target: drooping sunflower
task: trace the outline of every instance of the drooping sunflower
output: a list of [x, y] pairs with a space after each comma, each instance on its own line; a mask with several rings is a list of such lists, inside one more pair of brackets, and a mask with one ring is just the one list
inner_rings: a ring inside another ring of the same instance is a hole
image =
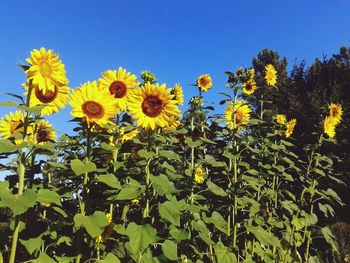
[[342, 105], [340, 104], [331, 103], [329, 106], [329, 116], [334, 119], [334, 120], [338, 125], [341, 121], [343, 112], [342, 107]]
[[203, 91], [208, 91], [212, 86], [212, 80], [209, 74], [206, 74], [199, 76], [196, 81], [197, 87], [201, 89]]
[[147, 82], [139, 89], [135, 89], [133, 96], [130, 100], [129, 107], [129, 112], [134, 115], [133, 120], [137, 120], [137, 126], [145, 128], [147, 130], [154, 130], [158, 127], [164, 128], [168, 127], [171, 123], [174, 117], [180, 117], [180, 111], [176, 105], [176, 101], [173, 100], [174, 95], [171, 95], [171, 89], [166, 89], [166, 85], [153, 84]]
[[293, 119], [289, 121], [286, 125], [286, 129], [285, 134], [286, 138], [289, 138], [293, 132], [295, 127], [297, 123], [297, 120], [295, 119]]
[[286, 120], [286, 115], [282, 114], [277, 114], [275, 117], [276, 122], [281, 125], [286, 125], [287, 119]]
[[[66, 86], [55, 86], [53, 91], [47, 90], [45, 94], [39, 87], [34, 84], [31, 92], [30, 103], [30, 108], [39, 105], [44, 106], [41, 111], [41, 115], [50, 115], [58, 111], [62, 108], [64, 108], [68, 101], [70, 92], [70, 88]], [[28, 83], [24, 84], [23, 83], [24, 89], [28, 91]]]
[[323, 124], [324, 132], [326, 134], [331, 138], [334, 138], [336, 133], [335, 130], [337, 123], [337, 119], [334, 118], [330, 116], [326, 116], [326, 117]]
[[36, 133], [36, 140], [38, 144], [41, 144], [46, 142], [55, 140], [56, 136], [56, 133], [54, 129], [53, 131], [52, 124], [49, 124], [49, 122], [44, 120], [42, 120], [38, 123]]
[[199, 165], [198, 165], [195, 170], [194, 175], [194, 179], [196, 183], [202, 184], [204, 182], [205, 178], [205, 174], [202, 167]]
[[68, 80], [66, 76], [66, 73], [64, 65], [60, 59], [59, 61], [59, 56], [56, 52], [54, 55], [51, 49], [47, 50], [47, 52], [45, 48], [40, 48], [40, 50], [35, 49], [30, 52], [31, 57], [25, 60], [30, 64], [29, 70], [26, 70], [28, 82], [31, 79], [33, 84], [39, 88], [44, 95], [48, 91], [55, 92], [55, 87], [60, 86], [64, 86], [68, 84]]
[[[20, 111], [16, 111], [15, 113], [11, 112], [0, 120], [0, 134], [2, 138], [6, 139], [8, 138], [15, 137], [15, 143], [18, 144], [22, 142], [24, 140], [22, 139], [24, 128], [25, 115], [24, 113]], [[32, 134], [32, 127], [29, 125], [27, 129], [27, 138], [30, 139]]]
[[178, 105], [183, 105], [184, 101], [183, 89], [182, 88], [180, 84], [175, 84], [175, 86], [172, 91], [173, 94], [175, 95], [173, 99], [175, 100]]
[[249, 95], [253, 94], [256, 89], [256, 83], [254, 79], [255, 78], [249, 78], [244, 84], [243, 82], [242, 88], [244, 93], [248, 95]]
[[228, 108], [225, 109], [225, 117], [227, 126], [232, 130], [236, 130], [236, 128], [239, 132], [248, 122], [250, 118], [250, 113], [253, 111], [248, 107], [250, 106], [246, 105], [244, 101], [240, 100], [241, 101], [236, 101], [236, 103], [232, 102], [229, 103]]
[[272, 64], [269, 64], [265, 66], [265, 80], [268, 86], [275, 86], [277, 82], [277, 72], [275, 68]]
[[98, 244], [104, 242], [110, 237], [113, 232], [114, 223], [113, 223], [112, 219], [112, 215], [113, 214], [110, 213], [106, 214], [106, 219], [107, 217], [108, 224], [105, 228], [102, 234], [97, 237], [96, 236], [95, 243], [97, 243]]
[[99, 84], [101, 88], [107, 91], [114, 97], [117, 102], [117, 106], [122, 110], [126, 110], [129, 98], [132, 92], [132, 89], [140, 84], [136, 79], [137, 79], [136, 75], [133, 75], [125, 69], [119, 67], [118, 71], [114, 70], [108, 70], [101, 74], [104, 77], [99, 79]]
[[71, 112], [72, 115], [77, 118], [81, 118], [86, 121], [89, 127], [90, 127], [95, 123], [100, 126], [109, 123], [113, 123], [112, 119], [118, 112], [116, 104], [116, 101], [112, 95], [104, 90], [99, 88], [96, 81], [92, 82], [87, 82], [83, 84], [72, 92], [70, 103], [73, 109]]

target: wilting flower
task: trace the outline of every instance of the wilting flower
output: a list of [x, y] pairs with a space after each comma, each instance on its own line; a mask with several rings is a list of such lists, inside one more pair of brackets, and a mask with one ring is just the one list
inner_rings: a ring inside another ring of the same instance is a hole
[[199, 88], [203, 91], [208, 91], [212, 86], [212, 80], [209, 74], [206, 74], [199, 76], [197, 79], [196, 83], [198, 88]]
[[[55, 86], [53, 91], [48, 90], [44, 93], [38, 86], [34, 85], [31, 91], [30, 104], [30, 108], [39, 105], [44, 106], [41, 111], [41, 115], [50, 115], [60, 110], [60, 108], [64, 108], [68, 101], [69, 97], [70, 91], [69, 87], [65, 86]], [[24, 84], [23, 83], [24, 89], [28, 91], [28, 83]]]
[[112, 118], [118, 113], [114, 97], [104, 90], [100, 89], [97, 85], [97, 82], [88, 82], [81, 85], [80, 87], [73, 91], [72, 96], [70, 100], [70, 104], [73, 109], [71, 112], [72, 115], [77, 118], [84, 118], [87, 123], [89, 127], [95, 123], [100, 126], [108, 123], [112, 123]]
[[265, 80], [268, 86], [275, 86], [277, 82], [277, 72], [275, 68], [272, 64], [269, 64], [265, 66]]
[[48, 91], [55, 92], [55, 87], [64, 86], [68, 84], [68, 80], [66, 76], [66, 73], [64, 65], [61, 60], [58, 60], [59, 56], [57, 53], [53, 54], [51, 49], [46, 51], [45, 48], [40, 48], [40, 50], [35, 49], [30, 52], [31, 57], [25, 60], [31, 65], [27, 71], [26, 69], [27, 77], [28, 81], [31, 80], [33, 84], [39, 88], [44, 95]]
[[250, 113], [253, 111], [248, 107], [250, 106], [246, 105], [244, 101], [236, 101], [236, 103], [232, 102], [229, 103], [228, 108], [225, 109], [225, 117], [227, 126], [232, 130], [241, 130], [248, 122], [250, 118]]
[[329, 107], [329, 116], [334, 119], [334, 120], [338, 125], [341, 121], [343, 112], [342, 107], [342, 105], [340, 104], [331, 103]]
[[176, 105], [176, 101], [173, 100], [174, 95], [171, 95], [171, 89], [166, 89], [166, 85], [153, 84], [147, 82], [139, 89], [135, 89], [134, 95], [130, 100], [129, 108], [129, 112], [134, 115], [133, 119], [137, 121], [137, 126], [145, 128], [147, 130], [154, 130], [159, 127], [164, 128], [168, 127], [172, 122], [174, 117], [180, 117], [180, 111]]
[[286, 115], [282, 114], [277, 114], [275, 117], [276, 122], [281, 125], [286, 125], [287, 119], [286, 120]]
[[125, 69], [119, 67], [118, 71], [114, 70], [108, 70], [101, 75], [104, 77], [99, 79], [99, 83], [100, 87], [110, 93], [115, 99], [117, 103], [118, 108], [122, 110], [126, 110], [129, 99], [132, 93], [133, 88], [141, 84], [135, 79], [137, 79], [136, 75], [133, 75]]
[[248, 95], [249, 95], [253, 94], [256, 89], [256, 83], [254, 79], [255, 78], [249, 78], [247, 82], [243, 83], [242, 88], [244, 93]]
[[[0, 120], [0, 131], [1, 137], [6, 139], [9, 138], [15, 137], [15, 142], [16, 144], [20, 144], [23, 140], [22, 138], [24, 129], [24, 125], [25, 115], [24, 113], [20, 111], [16, 111], [15, 113], [11, 112]], [[27, 136], [29, 139], [32, 133], [32, 127], [28, 125], [27, 132]]]
[[108, 224], [105, 228], [102, 234], [97, 237], [95, 241], [95, 243], [99, 244], [100, 243], [105, 242], [110, 236], [112, 234], [114, 225], [112, 219], [112, 215], [113, 214], [110, 213], [106, 214], [107, 219], [108, 223]]
[[323, 125], [325, 135], [326, 133], [330, 138], [334, 138], [335, 134], [336, 134], [335, 130], [337, 123], [337, 119], [334, 118], [330, 116], [327, 116], [325, 119]]
[[183, 105], [184, 101], [183, 89], [182, 88], [180, 84], [176, 84], [173, 90], [172, 91], [173, 94], [175, 95], [173, 99], [176, 101], [176, 104], [181, 105]]
[[297, 121], [296, 119], [293, 119], [289, 121], [286, 125], [286, 129], [285, 134], [286, 138], [289, 138], [293, 132], [296, 125]]
[[38, 144], [44, 143], [49, 141], [53, 141], [56, 137], [56, 133], [54, 129], [53, 131], [52, 124], [49, 124], [49, 122], [44, 120], [41, 120], [38, 124], [36, 130], [36, 140]]
[[201, 184], [203, 183], [205, 179], [205, 175], [202, 167], [200, 165], [196, 167], [194, 174], [194, 178], [195, 182]]

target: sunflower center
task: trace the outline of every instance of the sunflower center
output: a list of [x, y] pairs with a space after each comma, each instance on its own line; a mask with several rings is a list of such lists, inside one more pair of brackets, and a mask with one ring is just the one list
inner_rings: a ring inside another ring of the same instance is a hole
[[245, 88], [247, 91], [251, 91], [253, 89], [253, 85], [250, 83], [246, 83]]
[[52, 69], [50, 64], [45, 61], [44, 60], [41, 64], [40, 68], [40, 72], [42, 76], [46, 77], [50, 77], [52, 73]]
[[43, 142], [45, 142], [49, 140], [50, 138], [50, 133], [47, 131], [42, 129], [38, 129], [40, 130], [37, 133], [37, 139], [38, 143]]
[[39, 89], [39, 87], [35, 87], [35, 93], [36, 97], [41, 101], [39, 102], [45, 103], [49, 103], [55, 100], [58, 94], [58, 89], [55, 85], [55, 87], [54, 91], [46, 90], [45, 95], [42, 90]]
[[235, 115], [235, 116], [232, 117], [237, 119], [236, 120], [235, 122], [237, 126], [238, 125], [242, 122], [243, 118], [243, 113], [241, 111], [237, 111]]
[[148, 96], [143, 102], [141, 107], [144, 114], [150, 117], [155, 117], [159, 115], [162, 112], [163, 106], [162, 100], [158, 97], [156, 96]]
[[109, 89], [111, 94], [114, 95], [115, 98], [121, 98], [125, 96], [127, 92], [127, 88], [124, 82], [120, 81], [115, 81], [110, 85]]
[[204, 78], [204, 77], [200, 79], [199, 82], [201, 86], [205, 86], [209, 83], [208, 82], [207, 78]]
[[82, 104], [82, 109], [85, 115], [90, 118], [96, 118], [98, 119], [103, 117], [104, 115], [104, 109], [102, 105], [97, 102], [93, 101], [87, 101]]
[[337, 116], [338, 114], [338, 109], [336, 108], [332, 108], [331, 110], [331, 114], [329, 114], [333, 117]]

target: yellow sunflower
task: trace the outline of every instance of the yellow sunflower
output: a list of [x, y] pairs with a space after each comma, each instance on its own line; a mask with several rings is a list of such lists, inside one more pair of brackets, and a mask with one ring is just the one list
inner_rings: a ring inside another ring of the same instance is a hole
[[140, 130], [136, 129], [125, 133], [124, 132], [121, 138], [121, 142], [125, 142], [126, 141], [131, 140], [136, 137], [138, 136], [139, 132], [139, 131]]
[[342, 105], [340, 104], [331, 103], [329, 107], [329, 116], [334, 119], [334, 120], [338, 125], [341, 121], [343, 112], [342, 107]]
[[[33, 107], [39, 105], [46, 106], [42, 108], [41, 113], [43, 115], [50, 115], [60, 110], [60, 108], [64, 108], [68, 101], [69, 97], [70, 91], [69, 87], [65, 86], [55, 86], [53, 91], [47, 90], [45, 94], [41, 89], [40, 91], [38, 86], [33, 85], [33, 88], [31, 92], [30, 103], [30, 107]], [[28, 91], [28, 84], [27, 83], [22, 85], [25, 87], [23, 88]], [[27, 91], [26, 94], [28, 93]]]
[[289, 121], [286, 125], [286, 129], [285, 134], [286, 138], [289, 138], [293, 132], [296, 125], [297, 121], [296, 119], [293, 119]]
[[275, 86], [277, 82], [277, 72], [275, 68], [272, 64], [269, 64], [265, 66], [265, 80], [268, 86]]
[[244, 101], [236, 101], [236, 103], [232, 102], [230, 102], [228, 108], [225, 109], [225, 113], [226, 123], [228, 127], [232, 130], [233, 130], [237, 129], [238, 131], [242, 129], [244, 125], [246, 125], [248, 122], [250, 118], [250, 113], [253, 111], [248, 107], [250, 106], [246, 105]]
[[112, 118], [118, 113], [116, 105], [116, 100], [109, 93], [104, 90], [99, 88], [96, 81], [85, 83], [72, 92], [70, 103], [73, 109], [71, 112], [72, 115], [77, 118], [83, 118], [87, 123], [90, 128], [95, 122], [98, 126], [102, 126], [109, 123], [113, 123]]
[[137, 79], [136, 75], [133, 75], [125, 69], [119, 67], [118, 71], [114, 70], [108, 70], [101, 75], [104, 77], [99, 79], [99, 84], [101, 88], [106, 90], [114, 97], [117, 102], [117, 106], [122, 110], [126, 110], [129, 98], [131, 93], [132, 93], [132, 89], [140, 84], [136, 79]]
[[203, 91], [208, 91], [212, 86], [212, 80], [209, 74], [206, 74], [199, 76], [197, 79], [196, 83], [198, 88], [199, 88]]
[[205, 179], [205, 175], [203, 170], [201, 166], [200, 165], [196, 167], [194, 174], [194, 178], [195, 182], [201, 184], [203, 183]]
[[38, 123], [36, 133], [36, 140], [38, 144], [44, 143], [46, 142], [55, 140], [56, 136], [56, 133], [54, 129], [53, 131], [52, 124], [49, 124], [49, 122], [44, 120], [42, 120]]
[[174, 95], [171, 95], [171, 89], [166, 89], [166, 85], [153, 84], [147, 82], [139, 89], [135, 89], [133, 96], [130, 100], [129, 108], [129, 112], [134, 115], [133, 119], [138, 121], [136, 126], [145, 128], [147, 130], [154, 130], [158, 127], [164, 128], [169, 126], [173, 119], [180, 116], [180, 111], [176, 105], [175, 105], [177, 101], [173, 100]]
[[337, 119], [334, 118], [330, 116], [327, 116], [325, 119], [323, 125], [325, 135], [326, 133], [330, 138], [334, 138], [335, 134], [336, 134], [335, 130], [337, 123]]
[[[11, 112], [0, 120], [0, 131], [1, 137], [5, 139], [13, 137], [15, 137], [15, 142], [16, 144], [20, 144], [23, 140], [22, 138], [24, 129], [23, 124], [24, 126], [25, 115], [24, 113], [20, 111], [16, 111], [15, 113]], [[27, 138], [30, 139], [32, 134], [32, 127], [29, 125], [27, 129]]]
[[55, 87], [60, 86], [65, 86], [68, 82], [64, 65], [61, 60], [58, 60], [59, 56], [56, 52], [54, 55], [51, 49], [46, 51], [44, 47], [39, 50], [35, 49], [30, 52], [32, 58], [27, 58], [26, 60], [30, 65], [29, 69], [26, 71], [28, 80], [32, 80], [32, 83], [39, 88], [44, 95], [48, 91], [55, 92]]
[[96, 236], [95, 243], [97, 243], [98, 244], [106, 241], [110, 236], [113, 232], [114, 223], [113, 222], [112, 215], [113, 214], [110, 213], [106, 214], [107, 219], [108, 223], [108, 224], [105, 228], [102, 234], [97, 237]]
[[172, 91], [173, 94], [175, 95], [173, 99], [175, 100], [178, 105], [183, 105], [184, 101], [183, 89], [182, 88], [180, 84], [175, 84], [175, 86], [173, 90]]
[[286, 125], [287, 119], [286, 120], [286, 115], [282, 114], [277, 114], [275, 117], [276, 122], [281, 125]]
[[244, 93], [248, 95], [249, 95], [253, 94], [256, 89], [256, 83], [254, 79], [255, 78], [249, 78], [249, 80], [247, 82], [243, 83], [242, 88]]

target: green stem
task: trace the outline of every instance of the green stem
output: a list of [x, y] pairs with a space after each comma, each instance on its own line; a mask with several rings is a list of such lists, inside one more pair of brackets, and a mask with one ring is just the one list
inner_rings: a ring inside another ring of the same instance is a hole
[[260, 107], [260, 119], [263, 119], [263, 105], [264, 103], [263, 98], [263, 94], [261, 94]]

